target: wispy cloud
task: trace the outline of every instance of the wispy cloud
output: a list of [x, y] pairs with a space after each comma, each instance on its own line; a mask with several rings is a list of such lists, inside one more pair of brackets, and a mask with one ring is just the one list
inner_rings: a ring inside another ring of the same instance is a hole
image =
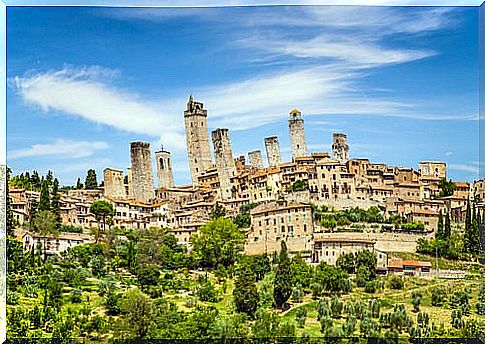
[[16, 159], [32, 157], [53, 156], [58, 156], [64, 158], [84, 158], [92, 155], [99, 150], [103, 150], [108, 148], [108, 143], [101, 141], [96, 141], [92, 142], [86, 141], [75, 141], [60, 139], [52, 143], [42, 144], [35, 144], [28, 148], [15, 150], [8, 152], [8, 159]]
[[27, 103], [41, 107], [45, 111], [58, 111], [64, 114], [77, 116], [93, 122], [111, 126], [124, 131], [153, 136], [163, 136], [164, 142], [173, 149], [182, 149], [183, 136], [181, 132], [181, 118], [175, 118], [171, 114], [160, 111], [163, 105], [143, 99], [135, 92], [120, 89], [112, 85], [111, 81], [116, 72], [111, 70], [97, 67], [83, 68], [73, 68], [67, 67], [57, 71], [51, 71], [14, 78], [9, 82], [19, 93]]
[[479, 173], [479, 165], [477, 164], [457, 164], [452, 163], [448, 164], [448, 166], [449, 169], [454, 170], [471, 173], [474, 175], [478, 175]]

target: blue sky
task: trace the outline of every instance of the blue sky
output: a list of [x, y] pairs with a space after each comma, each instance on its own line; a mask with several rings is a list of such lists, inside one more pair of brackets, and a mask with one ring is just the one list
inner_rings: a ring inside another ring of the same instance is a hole
[[348, 134], [351, 157], [367, 157], [376, 162], [415, 167], [421, 160], [442, 160], [448, 163], [449, 178], [473, 181], [478, 174], [478, 8], [432, 7], [265, 6], [259, 7], [203, 8], [50, 8], [8, 7], [7, 13], [7, 161], [16, 173], [37, 168], [41, 173], [51, 168], [64, 184], [71, 184], [93, 166], [100, 177], [105, 166], [125, 168], [129, 165], [129, 142], [135, 140], [152, 142], [152, 153], [162, 145], [173, 153], [175, 182], [186, 185], [190, 180], [183, 133], [183, 112], [190, 92], [209, 109], [209, 128], [226, 127], [230, 129], [235, 156], [256, 149], [264, 149], [263, 137], [278, 134], [284, 160], [291, 160], [287, 121], [289, 112], [294, 106], [303, 112], [308, 146], [311, 152], [330, 152], [332, 131]]

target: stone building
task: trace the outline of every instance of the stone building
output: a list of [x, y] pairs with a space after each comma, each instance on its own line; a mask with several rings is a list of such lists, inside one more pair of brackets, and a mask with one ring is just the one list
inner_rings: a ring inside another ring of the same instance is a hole
[[162, 148], [160, 151], [155, 152], [158, 187], [161, 188], [170, 188], [174, 187], [174, 180], [173, 176], [171, 154]]
[[218, 169], [220, 187], [221, 191], [221, 197], [224, 199], [228, 199], [232, 196], [231, 188], [232, 190], [231, 179], [236, 173], [236, 166], [233, 157], [231, 144], [228, 129], [217, 129], [212, 132], [212, 138], [217, 169]]
[[295, 253], [297, 252], [310, 254], [312, 247], [311, 239], [314, 231], [313, 217], [310, 205], [301, 203], [290, 203], [283, 200], [279, 200], [259, 205], [251, 210], [251, 226], [249, 230], [245, 250], [248, 255], [278, 252], [281, 246], [281, 241], [286, 241], [289, 253]]
[[347, 137], [345, 134], [339, 133], [334, 133], [333, 136], [333, 141], [332, 148], [333, 158], [338, 161], [344, 163], [346, 163], [349, 159], [349, 146], [347, 142]]
[[256, 151], [252, 151], [248, 152], [249, 164], [259, 169], [262, 169], [263, 167], [263, 159], [261, 150], [254, 150]]
[[212, 161], [208, 137], [207, 112], [203, 107], [203, 103], [194, 101], [192, 95], [191, 95], [187, 104], [187, 108], [184, 112], [184, 116], [186, 140], [190, 170], [193, 184], [197, 184], [198, 178], [202, 173], [212, 165]]
[[129, 198], [132, 198], [133, 196], [133, 184], [132, 173], [132, 169], [133, 168], [129, 167], [127, 169], [127, 183], [128, 181], [127, 188], [127, 194]]
[[442, 162], [430, 161], [422, 161], [424, 162], [419, 162], [419, 169], [420, 175], [422, 180], [431, 179], [435, 179], [438, 181], [444, 178], [446, 178], [446, 163]]
[[375, 241], [371, 240], [347, 238], [323, 237], [318, 237], [314, 239], [312, 259], [312, 263], [317, 263], [324, 262], [330, 265], [336, 265], [337, 260], [341, 255], [351, 253], [356, 254], [362, 251], [367, 250], [375, 253], [377, 260], [376, 268], [379, 270], [387, 270], [387, 259], [388, 257], [386, 253], [375, 248]]
[[155, 197], [154, 189], [154, 182], [153, 178], [150, 148], [150, 144], [143, 142], [131, 142], [131, 160], [132, 182], [133, 199], [143, 202], [147, 202]]
[[272, 137], [267, 137], [264, 139], [266, 150], [268, 162], [269, 166], [276, 166], [280, 164], [281, 162], [280, 148], [278, 138], [277, 136], [270, 136]]
[[301, 116], [301, 112], [295, 108], [290, 111], [290, 116], [288, 121], [289, 125], [290, 138], [293, 161], [294, 160], [299, 157], [307, 156], [307, 150], [304, 131], [304, 121]]
[[126, 198], [126, 192], [124, 184], [124, 180], [123, 171], [117, 169], [111, 168], [107, 168], [103, 170], [104, 180], [104, 193], [105, 197], [122, 198]]

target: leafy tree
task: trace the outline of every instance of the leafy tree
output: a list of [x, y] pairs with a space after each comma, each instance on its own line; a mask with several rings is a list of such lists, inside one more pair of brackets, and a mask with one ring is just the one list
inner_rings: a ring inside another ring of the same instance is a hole
[[355, 257], [354, 253], [351, 252], [349, 253], [342, 254], [337, 258], [336, 265], [345, 271], [350, 274], [354, 274], [356, 269], [356, 266]]
[[288, 256], [286, 243], [283, 240], [281, 243], [281, 249], [279, 255], [279, 261], [275, 271], [274, 290], [274, 301], [276, 307], [283, 308], [291, 295], [293, 279], [292, 278], [291, 264], [290, 260]]
[[439, 187], [440, 191], [439, 197], [443, 197], [452, 196], [454, 193], [456, 189], [456, 185], [453, 181], [449, 180], [449, 181], [444, 178], [442, 178], [439, 183]]
[[90, 207], [90, 211], [95, 217], [98, 222], [98, 226], [99, 230], [96, 234], [96, 243], [98, 242], [101, 231], [105, 233], [106, 225], [109, 219], [111, 219], [114, 215], [114, 210], [113, 206], [110, 202], [103, 200], [98, 200], [93, 202]]
[[89, 190], [92, 189], [96, 189], [98, 186], [97, 178], [96, 173], [94, 169], [89, 169], [87, 172], [87, 174], [85, 180], [85, 189]]
[[56, 237], [59, 233], [56, 224], [57, 224], [55, 215], [50, 211], [46, 210], [42, 210], [37, 213], [33, 221], [33, 225], [35, 232], [39, 233], [43, 238], [43, 244], [44, 262], [47, 257], [46, 248], [47, 250], [47, 239], [51, 236]]
[[297, 180], [290, 186], [289, 190], [295, 192], [304, 191], [309, 189], [308, 181], [302, 180]]
[[253, 318], [257, 308], [259, 301], [259, 296], [258, 291], [256, 285], [256, 281], [255, 276], [252, 270], [250, 270], [249, 266], [245, 264], [241, 268], [238, 274], [237, 278], [235, 282], [235, 287], [233, 291], [233, 295], [235, 306], [237, 311], [247, 314], [251, 318]]
[[256, 319], [252, 327], [252, 333], [254, 338], [274, 338], [278, 336], [278, 330], [280, 323], [280, 319], [278, 315], [270, 311], [266, 311], [264, 308], [259, 308], [256, 313]]
[[291, 269], [294, 283], [300, 285], [304, 290], [310, 287], [313, 272], [311, 266], [305, 262], [305, 261], [298, 252], [291, 260]]
[[244, 265], [247, 266], [254, 273], [256, 280], [257, 281], [258, 281], [262, 280], [267, 273], [271, 271], [271, 263], [268, 256], [265, 254], [260, 254], [262, 255], [245, 256], [246, 261], [248, 262]]
[[464, 290], [457, 290], [450, 296], [449, 300], [449, 304], [452, 309], [460, 309], [464, 315], [469, 315], [470, 313], [470, 306], [469, 301], [470, 297], [469, 293]]
[[106, 310], [106, 314], [115, 316], [119, 314], [120, 314], [121, 310], [120, 303], [121, 305], [121, 299], [119, 295], [114, 292], [110, 290], [107, 294], [105, 304]]
[[391, 289], [401, 290], [404, 286], [404, 281], [400, 276], [394, 275], [389, 279], [389, 285]]
[[299, 283], [297, 283], [292, 289], [292, 295], [291, 293], [292, 299], [296, 302], [301, 302], [304, 296], [304, 293]]
[[319, 283], [322, 291], [330, 293], [349, 292], [351, 288], [347, 273], [338, 267], [326, 264], [325, 262], [321, 262], [316, 268], [314, 274], [313, 283]]
[[160, 272], [154, 264], [148, 264], [145, 266], [140, 267], [137, 271], [137, 277], [139, 282], [143, 289], [149, 286], [154, 286], [158, 284], [158, 280], [160, 276]]
[[197, 287], [196, 294], [201, 301], [208, 302], [215, 302], [219, 301], [219, 298], [218, 293], [210, 279], [207, 275], [204, 275], [199, 278], [199, 286]]
[[226, 209], [221, 205], [217, 202], [216, 202], [212, 208], [210, 214], [211, 221], [225, 216], [226, 214]]
[[340, 318], [343, 308], [343, 304], [339, 299], [337, 295], [332, 295], [331, 303], [331, 307], [332, 317], [336, 319]]
[[210, 221], [200, 228], [199, 234], [193, 236], [191, 239], [193, 246], [193, 255], [198, 265], [202, 267], [215, 268], [221, 265], [227, 268], [233, 266], [243, 248], [244, 239], [244, 235], [231, 220], [223, 217], [218, 218]]
[[249, 204], [245, 204], [240, 207], [240, 212], [238, 213], [234, 219], [234, 223], [239, 227], [237, 228], [246, 228], [250, 227], [251, 223], [251, 221], [250, 210], [257, 206], [259, 204], [257, 203], [247, 203]]
[[120, 320], [122, 329], [127, 332], [128, 336], [137, 339], [142, 339], [147, 337], [151, 329], [154, 325], [156, 316], [156, 309], [152, 301], [138, 289], [132, 289], [127, 291], [121, 303], [121, 311]]

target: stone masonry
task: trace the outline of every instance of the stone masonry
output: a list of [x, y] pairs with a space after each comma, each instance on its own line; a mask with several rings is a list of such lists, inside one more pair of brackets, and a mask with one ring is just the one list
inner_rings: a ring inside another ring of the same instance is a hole
[[272, 137], [267, 137], [264, 139], [269, 166], [276, 166], [280, 164], [281, 164], [281, 159], [279, 143], [278, 138], [277, 136], [270, 136]]
[[174, 187], [174, 183], [172, 167], [171, 156], [170, 152], [166, 151], [162, 149], [159, 151], [155, 152], [156, 163], [158, 184], [158, 188], [170, 188]]
[[263, 168], [263, 158], [261, 150], [254, 150], [256, 151], [252, 151], [248, 152], [249, 162], [249, 164], [256, 168], [261, 169]]
[[150, 144], [143, 142], [131, 142], [131, 160], [133, 192], [133, 196], [136, 201], [147, 202], [155, 197], [154, 188], [154, 182], [152, 172], [152, 166], [150, 148]]
[[192, 95], [191, 95], [187, 104], [187, 108], [184, 112], [184, 116], [186, 140], [190, 170], [193, 184], [196, 185], [198, 181], [198, 177], [207, 169], [212, 166], [212, 161], [208, 137], [207, 112], [203, 107], [203, 103], [194, 101]]
[[233, 157], [231, 144], [228, 129], [217, 129], [212, 132], [212, 138], [217, 169], [218, 169], [219, 179], [222, 199], [227, 199], [231, 198], [232, 192], [231, 177], [234, 177], [236, 173], [236, 166]]
[[121, 199], [126, 197], [126, 193], [125, 191], [123, 171], [117, 169], [111, 168], [107, 168], [103, 170], [104, 180], [104, 192], [106, 197], [115, 198]]
[[291, 146], [293, 160], [299, 157], [307, 156], [307, 150], [305, 138], [304, 127], [304, 121], [301, 116], [301, 112], [295, 108], [290, 111], [289, 123], [289, 127]]
[[333, 136], [333, 141], [332, 148], [333, 158], [338, 161], [342, 163], [346, 163], [349, 159], [349, 146], [347, 142], [347, 136], [344, 134], [338, 133], [334, 133]]

